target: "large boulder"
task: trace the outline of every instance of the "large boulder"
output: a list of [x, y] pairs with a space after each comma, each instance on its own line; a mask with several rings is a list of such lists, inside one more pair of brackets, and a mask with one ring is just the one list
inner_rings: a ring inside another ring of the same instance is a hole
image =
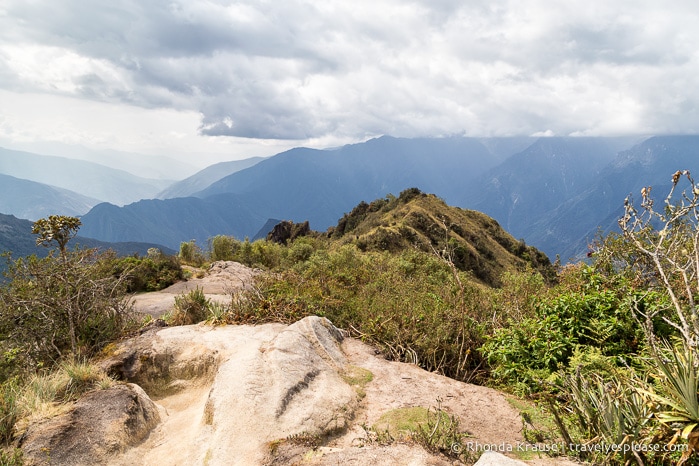
[[92, 391], [81, 398], [69, 412], [42, 423], [32, 425], [20, 442], [26, 465], [85, 465], [104, 464], [107, 459], [143, 441], [160, 421], [158, 409], [148, 396], [139, 386], [132, 384], [120, 384], [107, 389]]
[[[340, 348], [342, 334], [325, 318], [310, 316], [290, 326], [278, 324], [230, 326], [215, 327], [200, 325], [155, 329], [119, 344], [111, 357], [103, 362], [103, 367], [113, 375], [140, 384], [152, 393], [169, 413], [163, 426], [156, 430], [148, 444], [124, 456], [119, 464], [172, 464], [164, 457], [178, 450], [188, 463], [205, 463], [211, 465], [262, 464], [269, 455], [271, 444], [280, 439], [297, 436], [327, 437], [345, 429], [354, 415], [357, 402], [357, 392], [340, 376], [347, 362]], [[177, 433], [169, 430], [179, 425]]]

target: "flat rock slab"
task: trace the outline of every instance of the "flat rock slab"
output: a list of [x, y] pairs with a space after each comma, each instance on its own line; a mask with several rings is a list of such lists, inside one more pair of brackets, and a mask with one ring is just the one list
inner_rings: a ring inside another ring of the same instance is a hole
[[[279, 324], [224, 326], [195, 325], [163, 328], [155, 326], [139, 336], [117, 343], [110, 357], [101, 362], [104, 369], [121, 379], [141, 385], [159, 407], [149, 419], [160, 419], [160, 423], [133, 434], [101, 434], [103, 439], [122, 438], [117, 442], [92, 437], [88, 443], [71, 439], [78, 424], [71, 419], [45, 429], [50, 442], [24, 442], [25, 452], [73, 450], [69, 461], [50, 464], [173, 465], [197, 464], [218, 465], [284, 465], [301, 464], [324, 465], [445, 465], [462, 464], [457, 460], [428, 452], [412, 441], [380, 445], [368, 437], [366, 427], [374, 425], [387, 411], [414, 407], [433, 408], [440, 406], [460, 419], [460, 426], [474, 443], [516, 445], [523, 442], [520, 415], [500, 391], [468, 384], [425, 371], [414, 365], [385, 360], [374, 348], [355, 339], [345, 338], [327, 319], [311, 315], [290, 326]], [[525, 464], [547, 465], [570, 464], [559, 459], [541, 458]], [[79, 453], [89, 443], [98, 445], [100, 449]], [[360, 387], [350, 374], [365, 374]], [[506, 460], [487, 453], [482, 461]], [[105, 425], [113, 425], [118, 416], [109, 415]], [[85, 419], [83, 431], [95, 430]], [[79, 403], [87, 405], [96, 401], [87, 399]], [[474, 461], [483, 452], [472, 452]]]
[[207, 298], [222, 304], [230, 303], [232, 293], [250, 286], [255, 276], [259, 274], [259, 270], [250, 268], [233, 261], [218, 261], [213, 263], [202, 278], [191, 278], [185, 281], [178, 282], [165, 289], [155, 292], [143, 293], [134, 295], [132, 302], [136, 311], [145, 314], [149, 314], [156, 318], [162, 316], [173, 309], [176, 296], [188, 293], [198, 288], [202, 289]]

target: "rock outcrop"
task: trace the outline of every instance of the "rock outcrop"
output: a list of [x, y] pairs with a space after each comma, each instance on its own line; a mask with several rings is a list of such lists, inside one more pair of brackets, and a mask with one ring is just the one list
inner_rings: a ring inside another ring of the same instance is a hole
[[158, 409], [148, 396], [137, 384], [122, 384], [103, 390], [92, 391], [79, 400], [69, 412], [45, 422], [31, 426], [20, 443], [24, 455], [25, 465], [75, 465], [102, 464], [106, 458], [112, 457], [141, 442], [161, 420]]
[[[372, 438], [370, 432], [385, 413], [412, 407], [433, 408], [436, 403], [460, 419], [460, 426], [476, 443], [523, 443], [520, 416], [499, 391], [472, 385], [427, 372], [414, 365], [385, 360], [374, 348], [344, 335], [325, 318], [307, 317], [292, 325], [222, 326], [195, 325], [175, 327], [154, 326], [141, 334], [117, 344], [109, 357], [101, 362], [104, 369], [125, 383], [114, 388], [87, 394], [69, 414], [32, 427], [21, 444], [26, 456], [36, 464], [69, 465], [95, 464], [126, 465], [288, 465], [292, 464], [333, 465], [337, 464], [380, 465], [408, 464], [453, 465], [455, 460], [426, 450], [414, 442], [385, 444]], [[535, 464], [568, 464], [559, 460]]]

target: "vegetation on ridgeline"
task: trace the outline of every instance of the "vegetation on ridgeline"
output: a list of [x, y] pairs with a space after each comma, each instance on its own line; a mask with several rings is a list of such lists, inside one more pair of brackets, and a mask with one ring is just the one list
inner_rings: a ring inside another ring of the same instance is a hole
[[[253, 286], [232, 293], [229, 306], [211, 302], [199, 288], [178, 298], [169, 319], [174, 326], [204, 321], [214, 324], [293, 322], [307, 315], [323, 315], [353, 336], [373, 343], [392, 359], [410, 362], [459, 380], [495, 386], [535, 403], [556, 428], [534, 429], [528, 410], [522, 417], [527, 441], [571, 445], [606, 445], [611, 448], [569, 448], [563, 452], [594, 464], [697, 464], [699, 441], [698, 356], [699, 321], [696, 301], [699, 288], [699, 189], [688, 171], [674, 173], [671, 190], [658, 209], [648, 187], [642, 191], [640, 205], [627, 198], [619, 233], [598, 238], [587, 262], [554, 267], [541, 252], [506, 233], [495, 221], [480, 213], [446, 206], [438, 197], [412, 189], [356, 207], [325, 233], [308, 231], [307, 225], [288, 222], [278, 229], [274, 239], [251, 242], [227, 236], [211, 237], [206, 250], [193, 241], [182, 243], [178, 257], [167, 257], [154, 250], [145, 257], [116, 258], [114, 254], [67, 248], [65, 244], [80, 225], [68, 222], [36, 224], [41, 244], [53, 245], [59, 237], [68, 239], [45, 259], [32, 257], [9, 261], [7, 281], [0, 289], [0, 441], [10, 448], [20, 432], [27, 405], [20, 394], [40, 377], [66, 370], [65, 362], [86, 358], [134, 325], [126, 298], [128, 292], [158, 289], [182, 277], [181, 263], [197, 268], [218, 260], [234, 260], [263, 270]], [[0, 462], [20, 464], [12, 448], [1, 453]], [[87, 388], [108, 384], [91, 374]]]

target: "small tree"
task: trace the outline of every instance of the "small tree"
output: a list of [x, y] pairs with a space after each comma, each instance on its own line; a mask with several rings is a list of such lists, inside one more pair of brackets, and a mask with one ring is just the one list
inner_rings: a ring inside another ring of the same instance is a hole
[[76, 235], [81, 221], [74, 217], [52, 216], [36, 221], [32, 230], [38, 237], [37, 244], [49, 247], [55, 242], [60, 253], [60, 259], [52, 255], [42, 259], [32, 256], [9, 263], [6, 274], [7, 282], [0, 287], [0, 342], [22, 350], [23, 354], [38, 364], [55, 361], [68, 351], [74, 354], [92, 352], [118, 335], [126, 323], [129, 309], [128, 300], [125, 296], [125, 283], [128, 272], [118, 277], [113, 274], [115, 257], [113, 252], [100, 253], [95, 249], [67, 249], [67, 242]]
[[47, 218], [42, 218], [33, 223], [32, 233], [38, 235], [36, 242], [37, 245], [48, 247], [54, 242], [57, 244], [61, 257], [65, 259], [67, 243], [76, 235], [81, 223], [80, 218], [58, 215], [52, 215]]
[[[674, 172], [672, 179], [672, 186], [661, 210], [656, 209], [654, 200], [651, 196], [652, 187], [644, 187], [641, 191], [641, 207], [636, 207], [631, 196], [627, 197], [624, 204], [625, 212], [619, 223], [623, 236], [637, 253], [649, 260], [654, 269], [653, 280], [666, 291], [672, 303], [675, 318], [662, 316], [664, 321], [679, 331], [685, 342], [694, 348], [699, 334], [699, 320], [696, 300], [699, 292], [699, 188], [688, 170]], [[690, 185], [677, 195], [681, 180], [685, 180]], [[649, 320], [656, 315], [646, 313], [645, 317]]]

